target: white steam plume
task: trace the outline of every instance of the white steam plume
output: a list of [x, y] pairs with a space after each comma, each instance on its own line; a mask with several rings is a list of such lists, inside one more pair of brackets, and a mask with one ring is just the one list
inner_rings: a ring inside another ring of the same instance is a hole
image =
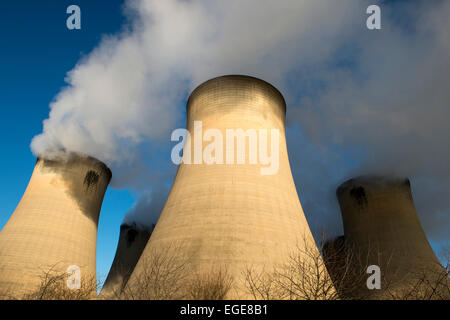
[[[378, 1], [330, 0], [279, 1], [259, 0], [200, 1], [192, 0], [128, 0], [127, 7], [134, 22], [132, 29], [106, 39], [67, 75], [68, 87], [59, 94], [51, 105], [50, 117], [44, 123], [43, 133], [34, 138], [31, 146], [34, 153], [50, 157], [62, 149], [91, 155], [107, 163], [113, 171], [113, 186], [135, 188], [151, 198], [161, 170], [171, 175], [174, 169], [170, 162], [170, 130], [184, 125], [184, 102], [190, 90], [203, 81], [225, 74], [248, 74], [269, 81], [281, 90], [288, 102], [288, 141], [293, 172], [306, 215], [317, 225], [327, 224], [332, 232], [340, 232], [340, 218], [334, 193], [337, 184], [354, 174], [370, 172], [396, 173], [410, 176], [422, 221], [429, 237], [438, 240], [447, 237], [450, 200], [430, 193], [433, 189], [442, 191], [448, 186], [450, 153], [448, 146], [450, 110], [449, 106], [450, 8], [448, 1], [412, 1], [395, 6]], [[366, 7], [377, 2], [382, 7], [382, 30], [369, 32], [366, 27]], [[165, 157], [155, 155], [163, 149]], [[443, 223], [436, 222], [443, 217], [447, 220]], [[143, 214], [152, 210], [136, 210]], [[141, 203], [152, 203], [142, 198]]]

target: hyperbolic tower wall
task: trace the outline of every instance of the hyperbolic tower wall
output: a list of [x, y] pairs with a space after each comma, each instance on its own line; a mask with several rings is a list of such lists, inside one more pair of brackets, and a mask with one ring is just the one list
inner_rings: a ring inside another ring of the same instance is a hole
[[[285, 119], [286, 105], [283, 97], [276, 88], [264, 81], [249, 76], [223, 76], [205, 82], [193, 91], [187, 103], [187, 128], [191, 135], [191, 141], [201, 138], [194, 128], [194, 121], [202, 121], [203, 132], [209, 129], [216, 129], [220, 131], [225, 140], [227, 129], [263, 129], [267, 129], [269, 138], [271, 129], [279, 129], [279, 171], [272, 175], [262, 175], [260, 168], [268, 166], [260, 164], [249, 164], [248, 144], [245, 164], [181, 164], [165, 206], [149, 241], [129, 281], [129, 286], [139, 277], [146, 259], [150, 259], [154, 252], [180, 247], [188, 266], [193, 273], [200, 273], [219, 268], [233, 277], [238, 291], [230, 294], [228, 298], [250, 298], [243, 288], [243, 273], [247, 267], [264, 268], [269, 271], [273, 266], [284, 262], [298, 244], [312, 246], [317, 249], [301, 206], [291, 172], [285, 138]], [[227, 152], [224, 141], [224, 159]], [[191, 153], [194, 154], [194, 146], [191, 144]], [[233, 149], [236, 155], [237, 142]]]
[[136, 225], [123, 224], [120, 228], [120, 232], [118, 244], [115, 256], [107, 278], [103, 286], [100, 297], [110, 299], [118, 298], [121, 294], [144, 249], [152, 232]]
[[103, 198], [111, 177], [111, 172], [106, 165], [91, 157], [82, 157], [71, 154], [65, 160], [47, 160], [40, 157], [37, 161], [33, 173], [27, 188], [19, 204], [0, 234], [0, 292], [15, 297], [19, 297], [36, 289], [42, 280], [44, 273], [51, 270], [55, 272], [65, 272], [69, 266], [74, 265], [80, 267], [82, 276], [96, 277], [96, 244], [98, 220]]
[[380, 290], [368, 290], [365, 282], [361, 283], [362, 294], [373, 298], [390, 298], [394, 295], [400, 297], [413, 285], [418, 283], [420, 277], [426, 275], [430, 281], [435, 281], [437, 275], [442, 275], [443, 270], [430, 245], [421, 226], [412, 197], [409, 179], [383, 176], [363, 176], [346, 181], [337, 190], [337, 195], [341, 209], [343, 221], [345, 241], [358, 257], [360, 267], [371, 265], [380, 266], [382, 278], [382, 286]]

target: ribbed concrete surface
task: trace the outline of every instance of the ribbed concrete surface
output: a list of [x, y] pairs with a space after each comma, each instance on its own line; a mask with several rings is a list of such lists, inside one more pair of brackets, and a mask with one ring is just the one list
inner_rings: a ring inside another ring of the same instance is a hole
[[119, 297], [122, 289], [126, 284], [140, 257], [144, 249], [151, 234], [151, 231], [143, 230], [135, 225], [129, 225], [125, 224], [120, 227], [119, 240], [115, 256], [107, 278], [100, 293], [100, 298], [107, 299], [113, 299]]
[[[234, 278], [238, 291], [231, 294], [229, 298], [251, 298], [243, 290], [243, 272], [248, 266], [260, 268], [264, 266], [269, 271], [274, 264], [282, 263], [297, 244], [307, 242], [315, 248], [315, 244], [301, 206], [292, 177], [285, 140], [285, 102], [281, 94], [273, 86], [259, 79], [243, 76], [225, 76], [210, 80], [198, 87], [191, 95], [187, 104], [187, 128], [195, 141], [194, 121], [202, 120], [203, 132], [208, 129], [219, 129], [225, 139], [227, 129], [267, 129], [270, 138], [270, 129], [279, 129], [279, 171], [273, 175], [261, 175], [260, 168], [267, 165], [250, 165], [247, 151], [246, 164], [181, 164], [179, 168], [169, 196], [155, 229], [130, 279], [129, 284], [138, 276], [143, 265], [142, 260], [150, 257], [152, 252], [181, 247], [185, 257], [189, 259], [189, 267], [195, 272], [205, 272], [214, 268], [226, 268]], [[204, 141], [203, 148], [210, 143]], [[224, 160], [226, 154], [224, 141]], [[235, 156], [237, 147], [235, 142]]]
[[19, 204], [0, 234], [0, 292], [9, 294], [15, 297], [19, 297], [34, 290], [41, 281], [40, 276], [51, 268], [59, 272], [65, 272], [68, 266], [75, 265], [81, 267], [82, 277], [90, 275], [95, 277], [96, 267], [96, 244], [98, 219], [105, 191], [111, 178], [111, 172], [104, 164], [92, 158], [84, 158], [72, 155], [67, 161], [54, 161], [38, 159], [32, 176], [28, 186]]
[[438, 260], [429, 244], [419, 221], [412, 197], [409, 179], [401, 178], [374, 176], [363, 176], [345, 182], [338, 188], [337, 193], [342, 213], [345, 237], [355, 248], [363, 261], [369, 265], [378, 265], [381, 269], [383, 281], [381, 291], [376, 290], [366, 292], [369, 296], [389, 298], [384, 286], [389, 285], [391, 292], [398, 292], [408, 286], [414, 278], [416, 274], [425, 270], [431, 276], [442, 271]]

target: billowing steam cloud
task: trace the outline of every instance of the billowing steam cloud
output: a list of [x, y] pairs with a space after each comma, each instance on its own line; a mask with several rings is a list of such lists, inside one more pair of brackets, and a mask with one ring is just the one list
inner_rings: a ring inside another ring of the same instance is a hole
[[137, 203], [135, 203], [125, 217], [123, 223], [130, 225], [135, 224], [146, 229], [151, 230], [155, 225], [164, 206], [167, 197], [169, 193], [169, 186], [162, 184], [156, 184], [154, 188], [150, 191], [145, 191], [140, 198]]
[[351, 62], [355, 67], [342, 67], [320, 70], [313, 75], [314, 81], [324, 83], [323, 90], [303, 96], [299, 105], [292, 113], [291, 122], [298, 122], [306, 133], [317, 145], [326, 146], [331, 144], [340, 147], [359, 147], [361, 165], [351, 170], [352, 174], [367, 173], [392, 174], [410, 176], [418, 210], [425, 228], [434, 240], [449, 239], [450, 201], [446, 200], [450, 184], [450, 149], [446, 147], [450, 142], [450, 127], [447, 123], [450, 118], [450, 94], [448, 87], [450, 80], [450, 23], [448, 19], [450, 12], [450, 2], [430, 2], [399, 7], [396, 13], [404, 25], [392, 23], [389, 14], [394, 13], [386, 10], [382, 33], [366, 33], [366, 37], [354, 40], [358, 53]]
[[[278, 87], [286, 97], [288, 104], [288, 141], [293, 171], [305, 211], [314, 229], [324, 228], [330, 233], [339, 233], [340, 219], [334, 194], [337, 184], [354, 174], [366, 172], [394, 173], [411, 176], [417, 204], [428, 236], [436, 240], [448, 239], [450, 200], [447, 196], [450, 176], [450, 127], [446, 123], [450, 117], [450, 22], [450, 3], [446, 1], [413, 1], [396, 5], [377, 1], [331, 0], [327, 1], [257, 0], [200, 1], [178, 0], [128, 0], [126, 9], [134, 23], [131, 29], [104, 40], [93, 53], [79, 63], [67, 76], [68, 87], [56, 97], [42, 134], [34, 138], [31, 146], [34, 153], [51, 157], [63, 150], [85, 153], [98, 158], [108, 164], [114, 171], [113, 185], [141, 190], [143, 197], [126, 218], [144, 221], [155, 220], [167, 193], [156, 192], [162, 171], [165, 181], [170, 181], [175, 169], [170, 162], [170, 130], [184, 125], [184, 102], [190, 90], [205, 80], [225, 74], [248, 74], [265, 79]], [[366, 7], [378, 2], [382, 9], [382, 30], [370, 32], [366, 27]]]

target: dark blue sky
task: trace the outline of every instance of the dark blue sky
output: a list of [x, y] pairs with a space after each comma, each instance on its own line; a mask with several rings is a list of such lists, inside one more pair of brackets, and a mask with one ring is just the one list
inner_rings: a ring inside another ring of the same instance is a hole
[[[120, 31], [125, 21], [122, 11], [123, 0], [98, 1], [86, 0], [69, 1], [60, 0], [20, 1], [0, 1], [0, 104], [2, 112], [2, 119], [0, 129], [0, 142], [3, 150], [0, 165], [3, 169], [0, 176], [1, 180], [6, 182], [0, 193], [0, 229], [4, 226], [22, 196], [31, 175], [36, 160], [29, 147], [32, 137], [42, 132], [42, 121], [48, 117], [50, 102], [65, 84], [64, 80], [66, 73], [72, 69], [80, 58], [89, 53], [100, 41], [103, 35]], [[135, 201], [128, 191], [120, 191], [109, 189], [106, 195], [100, 218], [97, 252], [97, 269], [100, 277], [105, 277], [114, 256], [120, 224], [124, 214]], [[81, 6], [82, 20], [82, 30], [68, 30], [66, 26], [66, 9], [71, 3]]]

